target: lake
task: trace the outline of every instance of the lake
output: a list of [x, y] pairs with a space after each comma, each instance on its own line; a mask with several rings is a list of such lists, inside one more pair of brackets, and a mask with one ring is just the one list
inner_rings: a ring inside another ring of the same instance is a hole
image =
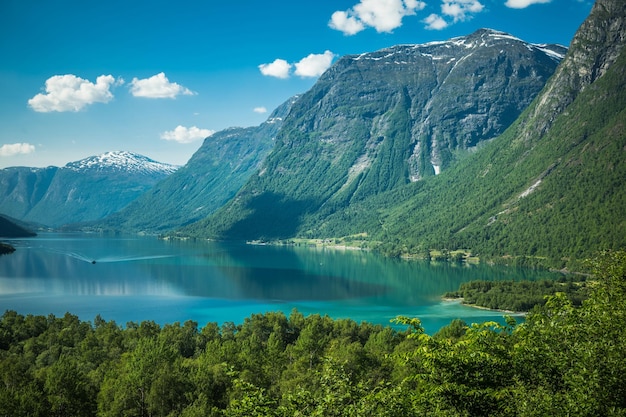
[[0, 311], [15, 310], [21, 314], [47, 315], [51, 313], [60, 316], [68, 312], [90, 322], [98, 315], [121, 324], [151, 320], [161, 324], [194, 320], [202, 327], [209, 322], [241, 322], [251, 314], [282, 310], [288, 315], [294, 308], [306, 315], [317, 313], [335, 318], [348, 318], [387, 325], [397, 315], [419, 316], [428, 334], [432, 334], [455, 318], [461, 318], [469, 323], [502, 318], [502, 313], [462, 306], [458, 302], [442, 301], [441, 295], [470, 280], [537, 279], [556, 276], [547, 272], [481, 265], [431, 264], [424, 261], [406, 261], [386, 258], [370, 252], [287, 246], [265, 246], [199, 241], [161, 240], [154, 237], [43, 233], [36, 237], [9, 241], [17, 250], [12, 255], [0, 256]]

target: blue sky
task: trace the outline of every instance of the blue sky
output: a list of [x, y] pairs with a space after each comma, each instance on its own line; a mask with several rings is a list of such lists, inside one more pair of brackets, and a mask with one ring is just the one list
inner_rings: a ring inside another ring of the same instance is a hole
[[344, 55], [371, 51], [398, 44], [417, 44], [469, 34], [482, 27], [505, 31], [528, 42], [568, 44], [592, 7], [591, 0], [268, 0], [200, 0], [154, 1], [133, 0], [98, 2], [91, 0], [1, 0], [0, 5], [0, 168], [11, 166], [62, 166], [69, 162], [110, 151], [125, 150], [139, 153], [159, 161], [183, 165], [200, 146], [204, 137], [228, 127], [260, 125], [272, 110], [293, 95], [307, 91], [327, 67]]

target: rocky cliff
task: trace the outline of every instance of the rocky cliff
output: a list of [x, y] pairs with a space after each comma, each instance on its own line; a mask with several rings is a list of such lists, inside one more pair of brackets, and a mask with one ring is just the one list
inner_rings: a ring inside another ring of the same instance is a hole
[[[420, 45], [401, 45], [370, 53], [343, 57], [321, 76], [317, 83], [295, 103], [278, 134], [275, 147], [257, 174], [253, 175], [236, 198], [213, 219], [206, 222], [210, 234], [222, 237], [252, 238], [286, 236], [295, 231], [300, 218], [321, 208], [332, 211], [368, 197], [441, 172], [468, 150], [502, 133], [520, 114], [543, 87], [556, 68], [566, 50], [557, 45], [532, 45], [505, 33], [484, 29], [467, 36]], [[206, 227], [201, 225], [195, 229], [199, 234]]]

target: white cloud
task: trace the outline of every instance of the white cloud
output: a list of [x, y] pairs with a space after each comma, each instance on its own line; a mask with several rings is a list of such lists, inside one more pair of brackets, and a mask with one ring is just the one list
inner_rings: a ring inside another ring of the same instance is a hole
[[292, 68], [296, 67], [294, 73], [301, 77], [317, 77], [319, 76], [330, 67], [335, 56], [336, 55], [328, 50], [321, 54], [310, 54], [296, 63], [291, 64], [282, 59], [277, 59], [269, 64], [262, 64], [258, 66], [263, 75], [286, 79], [290, 77]]
[[286, 61], [282, 59], [275, 59], [272, 63], [259, 65], [258, 67], [263, 75], [268, 76], [285, 79], [289, 77], [289, 72], [292, 66]]
[[522, 9], [534, 4], [543, 4], [551, 2], [551, 0], [507, 0], [504, 5], [510, 8]]
[[426, 24], [426, 29], [433, 30], [441, 30], [447, 27], [448, 23], [440, 16], [436, 14], [432, 14], [422, 20], [424, 21], [422, 22]]
[[350, 15], [345, 11], [336, 11], [331, 15], [331, 19], [329, 23], [329, 27], [342, 32], [346, 35], [353, 35], [365, 29], [365, 25], [354, 16]]
[[[426, 24], [426, 29], [433, 30], [441, 30], [447, 27], [451, 24], [471, 19], [473, 15], [482, 12], [484, 9], [484, 5], [477, 0], [443, 0], [441, 7], [441, 15], [433, 13], [421, 21]], [[448, 20], [444, 19], [444, 16], [448, 18]]]
[[174, 82], [170, 82], [163, 72], [162, 72], [151, 77], [144, 79], [133, 78], [130, 88], [131, 94], [136, 97], [153, 98], [174, 98], [179, 95], [195, 95], [196, 93]]
[[460, 21], [464, 21], [471, 18], [473, 14], [480, 13], [485, 7], [477, 0], [456, 0], [448, 1], [443, 1], [441, 8], [443, 14], [452, 17], [455, 23]]
[[12, 144], [5, 144], [0, 147], [0, 157], [8, 157], [20, 154], [27, 154], [31, 153], [35, 151], [35, 146], [31, 144], [27, 143], [16, 143]]
[[423, 10], [427, 4], [422, 1], [416, 0], [360, 0], [360, 2], [350, 9], [343, 11], [334, 12], [329, 23], [329, 27], [341, 31], [346, 35], [353, 35], [363, 30], [367, 27], [373, 28], [378, 32], [390, 32], [402, 25], [402, 19], [406, 16], [415, 15], [417, 11]]
[[268, 108], [260, 106], [262, 107], [256, 107], [252, 110], [256, 113], [262, 114], [267, 113], [267, 109]]
[[179, 125], [173, 130], [164, 132], [161, 135], [161, 139], [170, 141], [174, 141], [183, 144], [191, 143], [192, 142], [203, 139], [214, 134], [215, 131], [207, 129], [203, 129], [193, 126], [189, 128]]
[[295, 66], [295, 74], [302, 77], [318, 77], [330, 67], [335, 56], [331, 51], [327, 50], [322, 54], [311, 54], [294, 64]]
[[123, 84], [124, 80], [120, 79], [116, 80], [112, 75], [102, 75], [96, 78], [96, 84], [71, 74], [64, 75], [56, 75], [49, 78], [45, 84], [45, 94], [40, 93], [28, 100], [29, 107], [38, 112], [50, 112], [55, 111], [59, 112], [72, 111], [76, 112], [95, 102], [106, 103], [113, 99], [113, 95], [110, 90], [112, 86]]

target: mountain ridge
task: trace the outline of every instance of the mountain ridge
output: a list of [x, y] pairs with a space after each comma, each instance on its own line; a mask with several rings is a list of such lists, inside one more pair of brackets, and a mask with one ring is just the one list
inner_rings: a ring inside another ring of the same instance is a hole
[[63, 167], [32, 168], [28, 167], [11, 167], [0, 170], [0, 212], [20, 220], [33, 222], [52, 227], [57, 227], [62, 225], [99, 219], [120, 209], [149, 189], [158, 181], [174, 172], [178, 168], [168, 164], [160, 163], [141, 155], [125, 151], [114, 151], [68, 163]]
[[232, 127], [215, 133], [207, 138], [186, 164], [175, 173], [159, 182], [148, 192], [140, 196], [126, 207], [102, 220], [86, 226], [98, 230], [111, 230], [140, 232], [153, 234], [165, 232], [188, 224], [206, 217], [231, 198], [271, 151], [274, 145], [275, 137], [291, 107], [299, 96], [294, 96], [278, 106], [262, 124], [246, 128]]
[[[626, 220], [622, 212], [626, 204], [626, 192], [623, 181], [626, 176], [625, 152], [626, 148], [626, 53], [626, 7], [624, 3], [599, 0], [575, 36], [570, 51], [545, 88], [516, 122], [501, 136], [438, 178], [383, 194], [305, 225], [314, 235], [339, 236], [367, 232], [376, 247], [389, 254], [398, 255], [425, 254], [431, 249], [471, 249], [474, 254], [505, 263], [580, 268], [578, 261], [604, 249], [618, 249], [626, 246]], [[596, 77], [582, 79], [576, 69], [579, 62], [592, 63], [581, 70], [587, 74], [597, 73]], [[578, 47], [590, 38], [607, 40], [604, 46]], [[554, 95], [560, 90], [569, 91], [567, 95]], [[577, 85], [578, 91], [569, 89]]]
[[209, 218], [180, 232], [221, 239], [269, 239], [290, 237], [311, 214], [322, 211], [330, 213], [352, 203], [437, 174], [450, 166], [467, 151], [503, 132], [522, 112], [543, 87], [558, 65], [557, 54], [552, 50], [548, 52], [502, 32], [480, 30], [468, 36], [424, 45], [396, 46], [369, 53], [342, 57], [321, 76], [316, 84], [296, 102], [277, 135], [275, 147], [256, 174], [252, 175], [235, 198]]

